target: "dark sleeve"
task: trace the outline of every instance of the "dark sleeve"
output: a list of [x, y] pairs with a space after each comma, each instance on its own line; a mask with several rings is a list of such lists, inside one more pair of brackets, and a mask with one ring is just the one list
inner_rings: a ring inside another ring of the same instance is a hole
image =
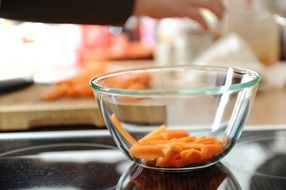
[[132, 13], [134, 4], [134, 0], [0, 0], [1, 3], [0, 8], [0, 17], [10, 19], [24, 21], [40, 22], [49, 23], [63, 23], [86, 24], [113, 25], [122, 25]]

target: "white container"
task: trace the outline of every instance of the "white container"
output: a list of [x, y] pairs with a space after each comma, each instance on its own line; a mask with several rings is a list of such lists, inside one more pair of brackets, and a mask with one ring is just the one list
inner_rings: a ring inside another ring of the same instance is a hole
[[278, 25], [275, 21], [272, 15], [267, 11], [260, 7], [258, 3], [254, 1], [238, 1], [228, 0], [228, 4], [227, 8], [228, 10], [225, 25], [224, 31], [226, 34], [231, 33], [236, 33], [242, 37], [248, 44], [252, 49], [256, 55], [259, 60], [265, 65], [269, 65], [276, 64], [280, 59], [280, 30]]
[[177, 36], [174, 41], [175, 59], [177, 63], [178, 64], [183, 65], [187, 64], [191, 64], [211, 45], [213, 41], [213, 37], [211, 33], [208, 31], [203, 30], [199, 25], [199, 24], [193, 21], [188, 19], [183, 19], [185, 20], [181, 20], [180, 25], [179, 32], [178, 30]]
[[157, 32], [157, 44], [155, 50], [155, 56], [154, 54], [156, 64], [166, 66], [175, 64], [174, 59], [174, 48], [173, 46], [176, 35], [178, 31], [178, 20], [174, 19], [163, 19], [159, 22]]
[[177, 65], [190, 64], [202, 53], [208, 48], [213, 41], [213, 34], [209, 31], [204, 31], [196, 22], [189, 19], [164, 19], [160, 21], [158, 28], [158, 43], [156, 48], [155, 59], [157, 64], [162, 65]]

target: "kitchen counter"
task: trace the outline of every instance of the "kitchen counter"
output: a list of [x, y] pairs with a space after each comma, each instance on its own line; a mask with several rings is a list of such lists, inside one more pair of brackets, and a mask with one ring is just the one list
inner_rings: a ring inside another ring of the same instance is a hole
[[284, 127], [284, 130], [245, 130], [240, 139], [240, 143], [220, 162], [208, 168], [189, 172], [176, 172], [172, 173], [146, 169], [132, 164], [119, 150], [115, 148], [114, 141], [106, 130], [99, 130], [50, 132], [0, 133], [0, 185], [1, 189], [87, 189], [100, 190], [107, 189], [111, 190], [120, 189], [124, 190], [139, 189], [169, 189], [232, 190], [254, 190], [285, 189], [286, 185], [285, 178], [285, 173], [278, 171], [285, 171], [285, 155], [278, 154], [277, 149], [280, 147], [284, 152], [285, 138], [286, 132]]
[[277, 90], [258, 92], [248, 119], [247, 124], [252, 125], [262, 125], [273, 124], [277, 125], [282, 124], [286, 124], [286, 116], [285, 118], [286, 110], [286, 89], [282, 89], [284, 90]]
[[[34, 84], [28, 87], [6, 94], [0, 96], [0, 130], [9, 131], [26, 130], [43, 127], [57, 127], [65, 125], [79, 126], [79, 130], [83, 126], [89, 126], [93, 125], [99, 128], [104, 127], [104, 123], [95, 99], [94, 97], [84, 98], [64, 98], [53, 101], [43, 101], [41, 97], [45, 92], [51, 88], [51, 85], [45, 84]], [[110, 62], [110, 70], [119, 70], [154, 65], [153, 61], [145, 60], [138, 60], [136, 61], [118, 61]]]

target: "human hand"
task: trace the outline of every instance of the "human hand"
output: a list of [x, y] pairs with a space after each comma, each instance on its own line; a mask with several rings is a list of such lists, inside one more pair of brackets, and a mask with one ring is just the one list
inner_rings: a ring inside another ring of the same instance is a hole
[[225, 10], [224, 6], [222, 2], [224, 0], [135, 0], [134, 15], [141, 16], [143, 15], [152, 17], [156, 19], [171, 17], [188, 17], [196, 21], [201, 25], [203, 29], [208, 29], [208, 25], [206, 21], [202, 15], [201, 10], [202, 8], [210, 10], [213, 13], [220, 19], [222, 18]]

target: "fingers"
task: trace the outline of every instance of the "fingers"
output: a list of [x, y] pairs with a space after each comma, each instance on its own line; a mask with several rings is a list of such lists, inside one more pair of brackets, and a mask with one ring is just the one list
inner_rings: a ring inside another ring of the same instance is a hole
[[190, 9], [188, 13], [185, 15], [192, 19], [198, 22], [204, 30], [208, 30], [209, 28], [209, 27], [205, 19], [202, 15], [199, 9]]
[[[208, 30], [209, 28], [207, 22], [202, 14], [201, 9], [202, 8], [204, 8], [209, 10], [212, 12], [220, 19], [222, 18], [225, 10], [223, 3], [222, 5], [222, 0], [185, 0], [188, 2], [185, 5], [185, 9], [181, 9], [181, 13], [180, 17], [181, 16], [186, 16], [198, 22], [204, 30]], [[186, 10], [184, 11], [182, 11], [182, 10]]]
[[188, 0], [190, 5], [195, 6], [199, 8], [205, 8], [209, 10], [214, 13], [217, 17], [221, 19], [222, 18], [224, 14], [225, 8], [222, 2], [222, 0]]
[[224, 6], [222, 2], [224, 0], [154, 0], [136, 0], [135, 9], [134, 14], [140, 16], [144, 15], [159, 19], [171, 17], [188, 17], [192, 19], [197, 21], [205, 30], [209, 29], [208, 25], [206, 21], [202, 15], [201, 9], [204, 8], [209, 10], [215, 14], [218, 18], [222, 18], [225, 10]]

